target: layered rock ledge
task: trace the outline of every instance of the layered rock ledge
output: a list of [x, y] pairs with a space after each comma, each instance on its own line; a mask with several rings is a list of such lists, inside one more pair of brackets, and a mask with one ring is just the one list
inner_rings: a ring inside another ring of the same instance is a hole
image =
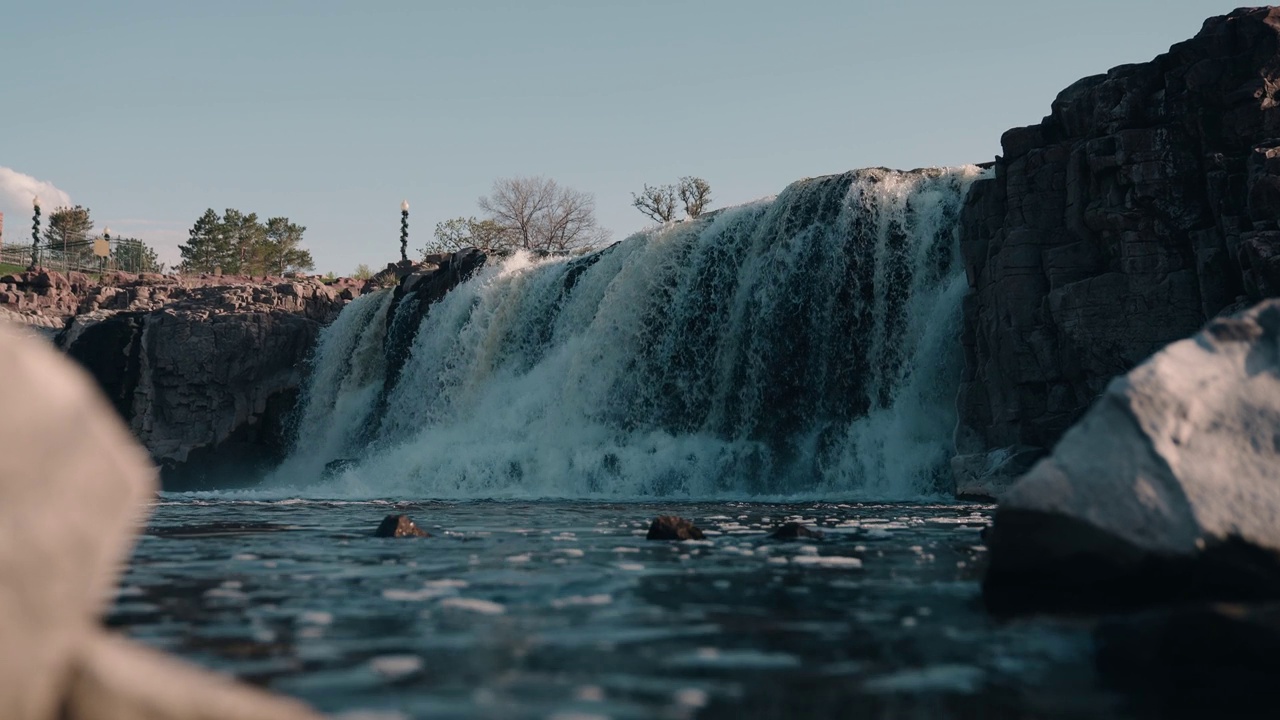
[[327, 285], [316, 279], [205, 277], [109, 277], [86, 291], [56, 342], [94, 376], [107, 397], [161, 469], [167, 486], [196, 486], [217, 481], [243, 481], [275, 460], [284, 447], [285, 423], [296, 399], [306, 360], [319, 333], [361, 289], [358, 285]]
[[1005, 132], [992, 178], [975, 184], [962, 215], [962, 254], [972, 291], [964, 304], [965, 373], [959, 395], [956, 471], [959, 487], [990, 495], [1022, 472], [1084, 414], [1110, 381], [1170, 342], [1189, 336], [1210, 319], [1280, 293], [1280, 9], [1260, 7], [1209, 19], [1199, 34], [1148, 63], [1125, 65], [1080, 81], [1063, 91], [1042, 123]]

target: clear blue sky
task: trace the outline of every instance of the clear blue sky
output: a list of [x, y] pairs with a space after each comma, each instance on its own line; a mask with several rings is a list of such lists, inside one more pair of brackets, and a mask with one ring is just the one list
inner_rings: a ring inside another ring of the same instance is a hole
[[[51, 184], [91, 210], [98, 225], [153, 241], [171, 263], [190, 223], [208, 206], [286, 216], [303, 225], [319, 271], [349, 272], [361, 261], [377, 267], [398, 257], [398, 206], [403, 197], [412, 203], [410, 248], [421, 247], [437, 220], [476, 213], [475, 203], [497, 177], [540, 174], [595, 195], [600, 220], [620, 239], [646, 224], [630, 204], [630, 192], [694, 173], [710, 180], [716, 207], [774, 194], [794, 179], [877, 165], [905, 168], [991, 160], [1005, 128], [1038, 122], [1062, 87], [1121, 63], [1144, 61], [1197, 32], [1206, 17], [1232, 10], [1234, 3], [1209, 0], [897, 0], [743, 0], [363, 2], [293, 1], [125, 2], [11, 2], [0, 17], [0, 166]], [[29, 235], [29, 192], [0, 189], [6, 242]]]

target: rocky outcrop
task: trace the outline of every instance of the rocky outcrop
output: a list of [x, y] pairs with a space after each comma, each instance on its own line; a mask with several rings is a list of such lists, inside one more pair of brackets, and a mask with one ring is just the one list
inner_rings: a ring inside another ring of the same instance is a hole
[[1280, 9], [1246, 9], [1208, 20], [1198, 35], [1148, 63], [1120, 66], [1103, 75], [1083, 79], [1062, 92], [1041, 124], [1007, 131], [991, 178], [974, 184], [962, 216], [962, 254], [972, 291], [964, 306], [965, 376], [958, 400], [957, 475], [1000, 466], [999, 458], [1050, 447], [1078, 420], [1115, 375], [1124, 373], [1166, 344], [1191, 334], [1216, 315], [1280, 293]]
[[657, 516], [651, 523], [646, 536], [646, 540], [669, 540], [680, 541], [705, 539], [704, 533], [693, 522], [678, 516]]
[[386, 515], [374, 533], [374, 537], [387, 538], [398, 538], [431, 537], [429, 533], [421, 529], [408, 515], [398, 514]]
[[387, 315], [388, 328], [384, 348], [387, 364], [385, 387], [388, 391], [394, 386], [408, 357], [419, 328], [431, 305], [443, 298], [449, 291], [467, 279], [485, 264], [487, 256], [478, 249], [468, 248], [454, 253], [426, 255], [422, 263], [402, 263], [388, 267], [386, 272], [395, 274], [398, 279], [391, 307]]
[[334, 319], [353, 292], [309, 279], [269, 283], [207, 278], [181, 282], [104, 285], [93, 289], [81, 302], [83, 313], [73, 318], [58, 343], [88, 370], [162, 470], [167, 487], [193, 487], [215, 482], [250, 480], [283, 452], [286, 420], [296, 400], [305, 362], [322, 327]]
[[267, 695], [107, 635], [99, 621], [157, 484], [150, 462], [96, 391], [89, 378], [42, 341], [0, 324], [0, 375], [7, 380], [6, 406], [22, 411], [0, 414], [0, 441], [6, 469], [0, 475], [0, 617], [0, 717], [13, 720], [109, 720], [132, 718], [159, 720], [307, 718], [316, 717], [299, 703]]
[[14, 313], [31, 316], [64, 317], [75, 313], [82, 298], [95, 283], [86, 274], [74, 272], [65, 275], [39, 266], [24, 272], [0, 276], [0, 307]]
[[1172, 344], [1127, 375], [1116, 379], [1082, 421], [1066, 434], [1053, 453], [1004, 494], [990, 533], [990, 563], [983, 587], [988, 606], [996, 610], [1073, 609], [1188, 599], [1238, 600], [1280, 597], [1280, 300], [1269, 300], [1241, 315], [1214, 320], [1198, 336]]

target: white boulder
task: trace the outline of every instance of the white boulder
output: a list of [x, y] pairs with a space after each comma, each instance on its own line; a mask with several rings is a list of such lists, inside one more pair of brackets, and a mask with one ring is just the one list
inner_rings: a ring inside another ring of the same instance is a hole
[[125, 717], [170, 720], [223, 717], [250, 718], [315, 718], [301, 703], [270, 696], [106, 635], [99, 622], [146, 511], [146, 504], [158, 488], [155, 469], [87, 375], [50, 344], [0, 321], [0, 377], [5, 384], [5, 412], [0, 414], [0, 599], [0, 716], [6, 720], [103, 720]]
[[1280, 594], [1280, 300], [1269, 300], [1235, 317], [1215, 319], [1193, 338], [1171, 344], [1125, 376], [1115, 379], [1085, 417], [1063, 437], [1055, 449], [1002, 496], [993, 527], [990, 565], [985, 585], [988, 604], [998, 609], [1146, 602], [1186, 597], [1243, 598]]

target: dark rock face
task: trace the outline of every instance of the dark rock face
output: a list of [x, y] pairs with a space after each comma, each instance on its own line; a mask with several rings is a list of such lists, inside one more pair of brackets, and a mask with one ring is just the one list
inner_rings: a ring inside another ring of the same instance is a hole
[[962, 253], [972, 291], [964, 306], [965, 376], [959, 395], [958, 462], [982, 467], [982, 454], [996, 448], [1050, 448], [1115, 378], [1166, 344], [1194, 333], [1207, 319], [1280, 293], [1280, 19], [1280, 9], [1246, 9], [1208, 20], [1198, 35], [1148, 63], [1128, 65], [1079, 81], [1061, 93], [1040, 125], [1009, 130], [1002, 139], [1004, 154], [995, 164], [993, 178], [975, 184], [962, 214]]
[[677, 516], [659, 516], [653, 520], [647, 534], [647, 540], [670, 540], [679, 541], [704, 539], [704, 533], [690, 521]]
[[75, 317], [58, 340], [70, 356], [87, 368], [160, 468], [167, 487], [196, 487], [223, 481], [245, 482], [277, 459], [285, 447], [286, 425], [298, 393], [304, 365], [322, 326], [333, 320], [346, 302], [340, 290], [311, 279], [268, 284], [231, 281], [182, 283], [171, 279], [168, 284], [134, 284], [124, 287], [106, 285], [93, 289], [81, 303], [86, 312]]
[[388, 272], [394, 271], [398, 273], [399, 280], [388, 316], [388, 328], [384, 349], [387, 360], [387, 369], [385, 386], [388, 390], [394, 386], [407, 359], [414, 340], [430, 305], [440, 300], [452, 289], [469, 278], [484, 265], [487, 256], [477, 249], [469, 248], [450, 254], [437, 254], [426, 257], [423, 263], [400, 263], [389, 267]]
[[1098, 673], [1108, 684], [1139, 699], [1148, 717], [1266, 717], [1272, 715], [1280, 693], [1274, 678], [1280, 673], [1280, 607], [1219, 604], [1208, 606], [1188, 606], [1111, 619], [1100, 624], [1096, 631]]
[[374, 537], [391, 538], [431, 537], [431, 535], [417, 526], [408, 515], [386, 515], [374, 533]]
[[819, 540], [823, 538], [823, 532], [813, 530], [797, 522], [787, 522], [774, 530], [769, 536], [772, 539], [785, 541], [790, 540], [812, 539]]

